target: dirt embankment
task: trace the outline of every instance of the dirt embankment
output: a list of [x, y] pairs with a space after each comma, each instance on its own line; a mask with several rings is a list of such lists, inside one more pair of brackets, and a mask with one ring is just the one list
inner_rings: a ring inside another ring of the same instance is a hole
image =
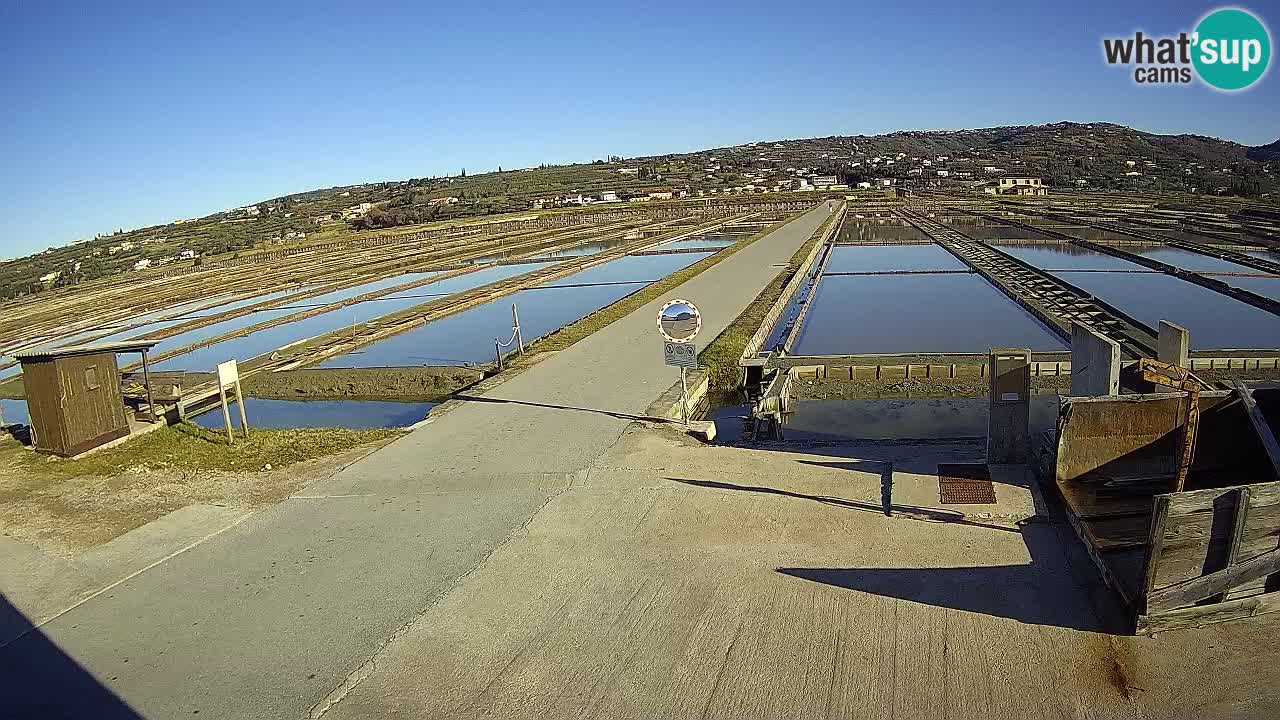
[[[278, 502], [312, 482], [327, 477], [400, 434], [394, 430], [297, 429], [289, 430], [255, 428], [249, 437], [229, 446], [220, 431], [183, 424], [152, 432], [119, 447], [103, 450], [75, 461], [38, 454], [11, 440], [0, 440], [0, 537], [0, 549], [6, 539], [18, 540], [60, 555], [72, 555], [111, 539], [190, 504], [206, 504], [249, 511]], [[5, 575], [4, 562], [0, 561], [0, 577]]]
[[480, 369], [460, 367], [406, 367], [401, 368], [333, 369], [302, 369], [282, 372], [253, 374], [245, 382], [245, 393], [252, 397], [276, 399], [336, 399], [359, 400], [442, 401], [452, 394], [484, 378]]
[[[815, 379], [811, 377], [797, 379], [793, 385], [793, 396], [800, 400], [911, 398], [918, 397], [986, 397], [989, 392], [988, 379], [978, 377], [946, 378], [893, 378], [848, 380], [844, 379]], [[1031, 377], [1033, 392], [1068, 391], [1070, 386], [1070, 375]]]
[[[243, 380], [244, 392], [250, 397], [274, 399], [349, 400], [388, 400], [412, 402], [438, 402], [484, 378], [484, 371], [478, 368], [437, 366], [423, 367], [349, 369], [302, 369], [289, 371], [254, 373]], [[175, 383], [187, 388], [214, 380], [213, 373], [152, 373], [153, 386], [163, 395], [168, 393], [159, 389]], [[21, 376], [0, 385], [0, 398], [25, 399], [25, 394]]]

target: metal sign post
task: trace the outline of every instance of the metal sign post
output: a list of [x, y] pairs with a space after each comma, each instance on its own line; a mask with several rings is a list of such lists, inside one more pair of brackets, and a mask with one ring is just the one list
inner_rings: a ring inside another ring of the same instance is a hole
[[243, 438], [248, 439], [249, 431], [236, 360], [233, 359], [222, 363], [217, 366], [217, 375], [221, 408], [223, 413], [225, 430], [230, 444], [234, 445], [234, 439], [230, 414], [227, 390], [233, 388], [235, 392], [234, 399], [238, 402]]
[[680, 367], [682, 422], [688, 426], [689, 421], [687, 368], [697, 369], [697, 347], [691, 343], [700, 331], [702, 322], [700, 312], [693, 303], [678, 298], [665, 303], [658, 315], [658, 328], [664, 339], [664, 361], [666, 365]]
[[689, 421], [688, 410], [688, 390], [686, 378], [686, 368], [681, 366], [680, 371], [682, 393], [681, 397], [682, 421], [687, 426]]

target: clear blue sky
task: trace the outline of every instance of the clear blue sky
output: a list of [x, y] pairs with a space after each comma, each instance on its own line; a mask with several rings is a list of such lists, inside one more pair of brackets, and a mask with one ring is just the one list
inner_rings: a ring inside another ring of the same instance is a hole
[[[10, 0], [0, 5], [0, 257], [20, 255], [101, 232], [165, 222], [294, 192], [343, 184], [525, 166], [697, 149], [767, 139], [1078, 120], [1111, 121], [1159, 132], [1196, 132], [1259, 145], [1280, 137], [1280, 83], [1274, 70], [1253, 90], [1231, 96], [1193, 87], [1138, 88], [1125, 70], [1102, 64], [1102, 36], [1184, 31], [1216, 4], [1175, 2], [693, 3], [592, 2], [579, 5], [454, 3], [78, 2]], [[1257, 4], [1266, 21], [1280, 24], [1280, 13]]]

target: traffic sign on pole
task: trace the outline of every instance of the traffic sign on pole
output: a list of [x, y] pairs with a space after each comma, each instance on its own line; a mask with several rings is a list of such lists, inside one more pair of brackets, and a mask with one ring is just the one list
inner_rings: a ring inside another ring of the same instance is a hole
[[690, 369], [697, 369], [698, 365], [697, 356], [697, 347], [691, 343], [665, 341], [664, 346], [664, 359], [666, 365]]

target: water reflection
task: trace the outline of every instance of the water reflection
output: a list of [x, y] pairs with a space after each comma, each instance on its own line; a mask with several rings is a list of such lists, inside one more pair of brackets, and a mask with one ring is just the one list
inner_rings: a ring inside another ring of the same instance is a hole
[[[442, 280], [428, 285], [366, 301], [293, 322], [286, 323], [196, 349], [157, 363], [156, 369], [197, 371], [213, 369], [218, 363], [233, 358], [243, 361], [295, 342], [344, 328], [361, 325], [382, 316], [428, 302], [436, 297], [466, 290], [523, 273], [542, 266], [521, 264], [487, 268]], [[413, 274], [399, 276], [324, 295], [286, 308], [263, 311], [186, 332], [162, 341], [153, 352], [163, 352], [237, 329], [294, 314], [310, 307], [351, 298], [363, 293], [394, 286], [429, 274]]]
[[883, 221], [866, 221], [846, 220], [842, 225], [837, 235], [837, 242], [859, 243], [866, 242], [919, 241], [928, 241], [927, 237], [914, 226], [898, 221], [889, 220]]
[[[286, 429], [310, 427], [328, 427], [358, 429], [408, 427], [424, 419], [436, 403], [420, 402], [364, 401], [349, 400], [317, 401], [245, 398], [245, 411], [250, 427]], [[221, 410], [219, 408], [192, 419], [197, 425], [212, 429], [220, 429], [225, 426]], [[234, 428], [240, 428], [238, 408], [232, 407], [230, 413]]]
[[1019, 227], [998, 225], [977, 226], [964, 228], [964, 233], [978, 240], [1023, 239], [1031, 239], [1036, 238], [1043, 239], [1047, 237], [1032, 230], [1024, 229]]
[[1252, 277], [1233, 276], [1217, 278], [1231, 285], [1280, 302], [1280, 277]]
[[[1154, 328], [1162, 318], [1179, 324], [1190, 330], [1191, 349], [1268, 349], [1280, 347], [1280, 317], [1200, 286], [1160, 273], [1133, 274], [1085, 273], [1062, 272], [1064, 278]], [[1247, 278], [1229, 278], [1230, 282], [1251, 280]], [[1266, 283], [1269, 278], [1258, 278]]]
[[738, 235], [716, 234], [683, 239], [669, 242], [659, 246], [654, 250], [673, 250], [693, 248], [713, 248], [726, 247], [734, 244], [746, 236]]
[[[297, 291], [295, 288], [240, 299], [232, 302], [219, 303], [211, 300], [195, 301], [145, 313], [110, 325], [102, 325], [65, 337], [55, 339], [31, 347], [30, 349], [42, 349], [58, 346], [68, 346], [91, 340], [95, 343], [115, 342], [135, 338], [195, 319], [225, 313], [252, 304], [283, 298]], [[162, 320], [156, 318], [180, 312], [180, 316]], [[120, 329], [100, 337], [94, 337], [113, 328]]]
[[1103, 270], [1144, 270], [1144, 267], [1123, 259], [1068, 243], [1043, 245], [999, 245], [999, 250], [1042, 269]]
[[830, 258], [825, 268], [825, 272], [870, 272], [936, 270], [967, 270], [966, 266], [941, 246], [934, 244], [914, 245], [883, 245], [837, 246], [832, 249]]
[[1259, 259], [1268, 260], [1272, 262], [1280, 262], [1280, 251], [1274, 251], [1259, 249], [1249, 249], [1241, 251], [1245, 254]]
[[26, 425], [30, 424], [30, 418], [25, 400], [17, 399], [8, 399], [0, 398], [0, 426], [5, 425], [19, 424]]
[[524, 338], [527, 343], [635, 292], [650, 282], [693, 263], [705, 256], [699, 252], [665, 255], [631, 256], [593, 267], [533, 289], [524, 290], [418, 327], [324, 362], [319, 367], [342, 368], [480, 364], [494, 361], [494, 338], [501, 337], [505, 342], [511, 333], [511, 305], [517, 304]]
[[1191, 271], [1212, 272], [1258, 272], [1255, 269], [1217, 258], [1174, 247], [1138, 247], [1130, 251], [1151, 259]]
[[600, 241], [570, 248], [564, 248], [538, 255], [531, 259], [539, 260], [546, 259], [580, 257], [600, 253], [623, 245], [630, 241], [623, 239], [618, 239], [611, 241]]
[[822, 279], [793, 351], [799, 355], [921, 352], [984, 352], [993, 347], [1024, 347], [1036, 350], [1062, 350], [1065, 346], [1055, 334], [980, 278], [973, 275], [903, 275], [895, 276], [833, 276]]

